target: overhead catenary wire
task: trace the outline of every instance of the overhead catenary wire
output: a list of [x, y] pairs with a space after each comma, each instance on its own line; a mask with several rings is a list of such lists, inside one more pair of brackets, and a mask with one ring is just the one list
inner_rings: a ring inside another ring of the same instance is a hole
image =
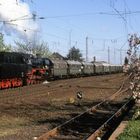
[[[125, 22], [127, 20], [121, 15], [127, 15], [136, 14], [140, 14], [140, 11], [130, 11], [126, 12], [120, 11], [113, 7], [112, 7], [116, 12], [117, 14], [111, 12], [113, 11], [107, 12], [98, 12], [84, 13], [75, 14], [67, 15], [62, 15], [50, 16], [46, 16], [36, 17], [36, 19], [42, 19], [57, 18], [64, 18], [75, 17], [86, 16], [101, 15], [109, 15], [114, 16], [112, 15], [117, 16], [119, 15]], [[6, 21], [4, 20], [0, 21], [1, 22], [9, 22], [21, 20], [29, 20], [33, 19], [33, 17], [30, 17], [26, 18], [21, 18], [13, 19]]]
[[[115, 11], [121, 18], [124, 21], [124, 26], [125, 26], [126, 33], [127, 35], [126, 35], [127, 41], [122, 45], [119, 50], [120, 50], [120, 62], [122, 64], [122, 60], [121, 59], [122, 59], [122, 53], [121, 53], [122, 52], [122, 49], [125, 45], [127, 43], [128, 40], [128, 28], [127, 28], [127, 24], [128, 24], [127, 18], [126, 18], [126, 1], [124, 0], [125, 9], [124, 9], [124, 16], [120, 13], [120, 11], [117, 10], [114, 6], [110, 5], [111, 8]], [[130, 11], [129, 11], [130, 12]], [[124, 17], [125, 16], [125, 17]]]
[[[29, 17], [27, 18], [16, 19], [4, 20], [0, 20], [0, 22], [5, 22], [3, 23], [10, 22], [18, 21], [25, 20], [33, 20], [35, 18], [31, 17]], [[37, 17], [36, 20], [43, 19], [45, 18], [43, 17]]]
[[129, 12], [120, 11], [115, 8], [113, 9], [118, 13], [114, 14], [116, 13], [111, 13], [114, 11], [102, 12], [92, 12], [86, 13], [72, 14], [62, 15], [48, 16], [42, 16], [46, 19], [51, 18], [64, 18], [75, 17], [86, 16], [101, 15], [105, 15], [118, 16], [118, 14], [123, 18], [125, 18], [121, 16], [124, 15], [128, 14], [126, 15], [136, 14], [140, 14], [140, 11], [127, 11]]
[[[128, 9], [128, 12], [133, 13], [130, 8], [129, 8], [127, 3], [126, 0], [123, 0], [126, 8]], [[135, 32], [134, 29], [134, 28], [131, 23], [131, 18], [130, 19], [131, 13], [129, 16], [129, 25], [133, 32]], [[131, 17], [135, 20], [134, 21], [136, 22], [136, 20], [134, 16]], [[136, 24], [138, 24], [137, 22]], [[136, 10], [136, 12], [137, 12], [137, 11]], [[127, 15], [127, 14], [126, 13], [126, 15]]]

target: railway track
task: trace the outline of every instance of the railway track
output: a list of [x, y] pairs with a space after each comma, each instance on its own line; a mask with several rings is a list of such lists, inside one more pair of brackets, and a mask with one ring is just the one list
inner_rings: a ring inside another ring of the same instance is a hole
[[46, 133], [37, 139], [38, 140], [96, 140], [100, 139], [107, 140], [110, 135], [115, 129], [122, 119], [132, 106], [133, 106], [134, 102], [133, 98], [131, 97], [124, 101], [119, 102], [115, 101], [114, 103], [113, 99], [119, 95], [121, 93], [127, 92], [128, 88], [124, 88], [124, 86], [127, 80], [127, 77], [123, 82], [119, 90], [112, 95], [111, 97], [108, 97], [108, 99], [101, 102], [89, 109], [83, 113], [75, 117], [61, 125]]
[[101, 139], [106, 140], [117, 126], [120, 122], [123, 117], [132, 106], [133, 106], [134, 102], [132, 98], [125, 102], [116, 103], [108, 102], [103, 102], [97, 105], [85, 112], [75, 117], [63, 124], [57, 127], [45, 134], [38, 138], [38, 140], [96, 140], [100, 138]]

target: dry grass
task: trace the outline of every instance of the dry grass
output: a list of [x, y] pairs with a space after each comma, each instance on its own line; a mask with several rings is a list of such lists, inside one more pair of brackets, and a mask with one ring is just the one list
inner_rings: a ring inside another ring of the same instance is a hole
[[0, 136], [5, 136], [15, 134], [19, 131], [20, 131], [22, 127], [27, 125], [28, 123], [27, 119], [26, 121], [25, 118], [17, 118], [10, 116], [0, 116]]

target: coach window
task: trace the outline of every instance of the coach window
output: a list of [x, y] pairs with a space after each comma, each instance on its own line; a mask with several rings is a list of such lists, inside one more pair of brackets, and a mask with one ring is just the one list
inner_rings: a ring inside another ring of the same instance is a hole
[[56, 68], [59, 68], [58, 64], [56, 64]]
[[3, 55], [0, 55], [0, 62], [3, 62]]
[[57, 66], [59, 66], [56, 68], [61, 68], [60, 64], [58, 62]]
[[23, 65], [25, 62], [24, 61], [24, 57], [20, 57], [20, 61]]
[[6, 62], [9, 63], [10, 63], [10, 56], [6, 57]]
[[11, 61], [12, 59], [12, 63], [19, 63], [16, 61], [16, 57], [14, 56], [13, 55]]
[[63, 64], [62, 66], [60, 62], [59, 64], [59, 68], [63, 68]]
[[46, 65], [50, 65], [50, 61], [46, 59], [45, 58], [45, 63]]
[[12, 64], [12, 57], [11, 56], [7, 56], [9, 57], [7, 58], [10, 64], [11, 62]]
[[58, 68], [61, 68], [61, 66], [58, 62]]
[[4, 61], [8, 63], [11, 63], [11, 58], [12, 57], [8, 56], [4, 58], [6, 59]]
[[59, 67], [62, 68], [64, 66], [60, 64], [59, 63]]
[[65, 68], [65, 64], [62, 63], [62, 68]]
[[13, 63], [15, 63], [19, 64], [19, 60], [17, 56], [13, 56], [12, 61], [13, 59]]
[[16, 57], [16, 62], [20, 64], [24, 62], [22, 62], [22, 57]]
[[59, 68], [58, 63], [56, 63], [56, 68]]
[[10, 58], [11, 60], [10, 56], [5, 56], [5, 60], [3, 60], [7, 63], [11, 63]]
[[6, 62], [6, 56], [4, 54], [4, 62]]

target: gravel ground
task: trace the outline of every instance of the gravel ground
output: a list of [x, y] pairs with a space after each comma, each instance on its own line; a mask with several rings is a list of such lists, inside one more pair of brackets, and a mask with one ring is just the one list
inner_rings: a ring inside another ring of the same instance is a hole
[[[94, 105], [110, 96], [118, 90], [125, 77], [123, 74], [113, 74], [111, 75], [107, 75], [88, 77], [71, 79], [63, 80], [52, 81], [46, 84], [41, 84], [18, 88], [15, 89], [1, 90], [0, 93], [0, 140], [33, 140], [33, 138], [41, 135], [51, 129], [59, 125], [82, 112], [86, 110]], [[127, 91], [127, 94], [122, 94], [118, 100], [123, 100], [130, 95]], [[83, 96], [81, 100], [77, 99], [77, 92], [83, 92]]]

